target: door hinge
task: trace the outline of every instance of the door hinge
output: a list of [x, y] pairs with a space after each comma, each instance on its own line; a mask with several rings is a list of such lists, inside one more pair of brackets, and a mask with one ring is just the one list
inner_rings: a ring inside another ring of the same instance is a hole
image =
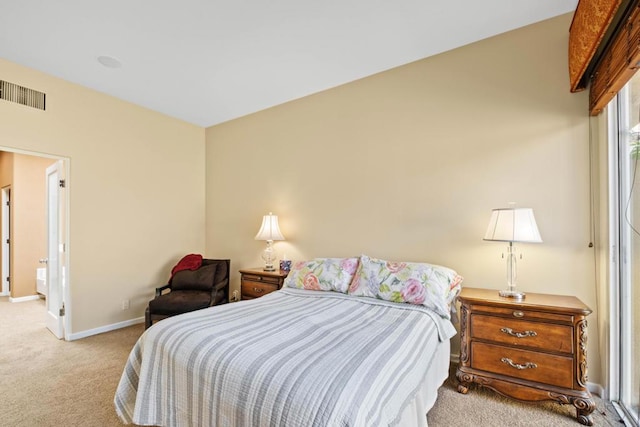
[[10, 239], [6, 239], [6, 243], [9, 244], [10, 244]]
[[60, 180], [59, 181], [59, 187], [62, 188], [66, 188], [66, 180], [62, 179]]
[[62, 308], [60, 308], [59, 312], [59, 316], [61, 317], [65, 316], [65, 307], [63, 302]]

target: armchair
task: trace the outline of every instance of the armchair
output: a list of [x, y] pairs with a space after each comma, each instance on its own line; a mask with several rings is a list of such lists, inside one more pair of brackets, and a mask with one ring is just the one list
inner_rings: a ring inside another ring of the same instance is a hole
[[156, 288], [155, 298], [150, 301], [145, 313], [145, 329], [149, 328], [154, 321], [168, 317], [229, 302], [229, 285], [230, 259], [202, 259], [202, 265], [197, 270], [182, 270], [175, 273], [166, 285]]

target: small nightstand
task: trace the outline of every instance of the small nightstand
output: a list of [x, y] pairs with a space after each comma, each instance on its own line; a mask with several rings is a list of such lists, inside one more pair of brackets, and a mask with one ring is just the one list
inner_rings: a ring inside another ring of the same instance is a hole
[[262, 268], [252, 268], [248, 269], [242, 269], [238, 271], [241, 273], [241, 299], [244, 300], [257, 298], [277, 290], [281, 288], [288, 273], [278, 270], [271, 272], [264, 271]]
[[460, 335], [461, 339], [460, 361], [456, 374], [459, 381], [458, 392], [466, 394], [471, 383], [476, 383], [509, 397], [524, 401], [555, 401], [562, 404], [573, 404], [577, 411], [577, 419], [580, 423], [591, 426], [593, 422], [590, 415], [595, 408], [595, 403], [587, 387], [587, 316], [592, 311], [576, 297], [527, 293], [526, 298], [520, 302], [498, 296], [498, 290], [463, 288], [459, 298], [461, 305]]

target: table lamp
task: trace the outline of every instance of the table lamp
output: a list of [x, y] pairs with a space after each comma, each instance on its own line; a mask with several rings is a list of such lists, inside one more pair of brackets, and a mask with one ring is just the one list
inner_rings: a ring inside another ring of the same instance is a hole
[[498, 292], [500, 296], [521, 300], [525, 297], [525, 293], [521, 292], [516, 289], [517, 270], [516, 269], [516, 256], [514, 242], [542, 242], [536, 223], [532, 208], [505, 208], [493, 209], [489, 225], [483, 240], [490, 241], [500, 241], [509, 243], [507, 255], [507, 289]]
[[262, 224], [254, 240], [263, 240], [267, 242], [267, 246], [262, 254], [262, 258], [265, 262], [264, 271], [276, 271], [273, 263], [276, 257], [273, 248], [273, 240], [285, 240], [279, 228], [278, 219], [277, 215], [273, 215], [271, 212], [267, 215], [264, 214]]

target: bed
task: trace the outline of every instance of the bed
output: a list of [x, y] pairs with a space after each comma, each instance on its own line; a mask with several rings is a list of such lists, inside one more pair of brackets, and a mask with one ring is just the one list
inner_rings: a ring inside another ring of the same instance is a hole
[[448, 376], [450, 339], [457, 332], [448, 318], [423, 305], [402, 303], [330, 290], [285, 288], [257, 299], [213, 307], [162, 320], [146, 331], [134, 346], [123, 372], [114, 400], [117, 413], [123, 422], [157, 426], [427, 426], [426, 414], [436, 400], [437, 390]]

